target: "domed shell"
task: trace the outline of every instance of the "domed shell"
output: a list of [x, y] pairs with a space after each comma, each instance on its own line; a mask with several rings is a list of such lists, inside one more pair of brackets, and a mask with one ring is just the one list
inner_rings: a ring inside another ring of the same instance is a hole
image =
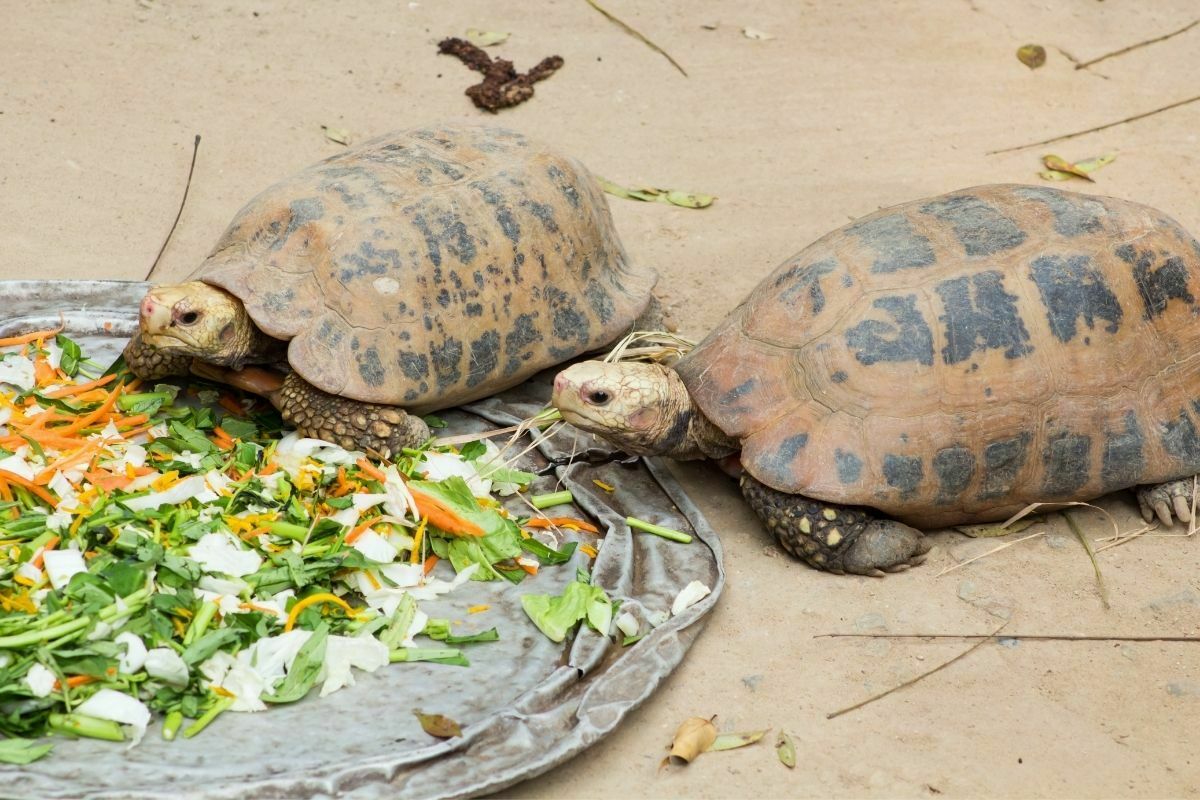
[[230, 291], [242, 301], [256, 324], [269, 335], [289, 341], [288, 361], [303, 378], [328, 392], [359, 400], [399, 405], [418, 413], [472, 400], [514, 385], [542, 369], [605, 345], [623, 333], [648, 306], [656, 272], [630, 264], [616, 233], [602, 192], [581, 164], [515, 132], [489, 127], [447, 126], [387, 134], [333, 156], [262, 192], [240, 211], [194, 277]]
[[912, 524], [925, 527], [1004, 518], [1032, 502], [1091, 498], [1119, 488], [1192, 475], [1200, 470], [1200, 247], [1175, 221], [1144, 205], [1038, 187], [1002, 185], [973, 188], [878, 211], [826, 236], [783, 263], [677, 367], [702, 412], [743, 444], [742, 463], [756, 478], [777, 489], [833, 502], [873, 507]]

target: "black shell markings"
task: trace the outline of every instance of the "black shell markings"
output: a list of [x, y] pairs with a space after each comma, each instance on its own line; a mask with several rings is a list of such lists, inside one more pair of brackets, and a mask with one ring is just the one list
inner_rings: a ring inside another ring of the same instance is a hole
[[455, 405], [499, 391], [563, 360], [606, 346], [626, 331], [648, 305], [656, 273], [629, 263], [616, 232], [603, 194], [582, 165], [518, 134], [490, 127], [448, 126], [388, 134], [337, 154], [264, 191], [240, 212], [196, 277], [226, 288], [241, 299], [255, 322], [268, 334], [290, 341], [289, 362], [300, 375], [324, 391], [363, 401], [398, 404], [419, 412]]

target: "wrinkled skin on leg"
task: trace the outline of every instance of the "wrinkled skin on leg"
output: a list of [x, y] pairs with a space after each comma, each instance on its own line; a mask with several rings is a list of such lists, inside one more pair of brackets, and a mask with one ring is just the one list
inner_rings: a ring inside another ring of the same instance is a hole
[[836, 573], [849, 573], [879, 577], [888, 572], [898, 572], [920, 564], [926, 559], [931, 545], [921, 532], [894, 520], [877, 518], [867, 509], [826, 503], [774, 490], [745, 473], [740, 480], [743, 496], [785, 550], [814, 567]]
[[276, 371], [253, 367], [234, 370], [198, 362], [193, 367], [195, 374], [266, 397], [278, 408], [285, 421], [294, 426], [301, 436], [332, 442], [348, 449], [358, 450], [389, 459], [400, 453], [403, 448], [416, 448], [430, 436], [428, 427], [421, 418], [411, 415], [398, 407], [364, 402], [333, 395], [318, 389], [295, 373], [282, 374]]
[[1195, 487], [1195, 477], [1190, 477], [1156, 485], [1142, 487], [1137, 490], [1137, 496], [1141, 513], [1146, 522], [1153, 522], [1156, 516], [1163, 525], [1169, 526], [1173, 524], [1172, 512], [1181, 522], [1188, 523], [1192, 522], [1192, 498]]

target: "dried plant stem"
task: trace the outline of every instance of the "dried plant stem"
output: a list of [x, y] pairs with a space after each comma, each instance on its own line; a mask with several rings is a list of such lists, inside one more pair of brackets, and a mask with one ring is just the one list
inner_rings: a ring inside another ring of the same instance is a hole
[[595, 0], [586, 0], [591, 7], [601, 14], [611, 22], [622, 28], [625, 32], [641, 41], [649, 47], [663, 56], [682, 74], [687, 77], [687, 72], [674, 58], [654, 42], [598, 4]]
[[1007, 625], [1009, 621], [1005, 621], [990, 634], [981, 636], [979, 641], [949, 660], [909, 680], [860, 702], [826, 715], [826, 719], [832, 719], [858, 709], [900, 690], [908, 687], [942, 670], [965, 657], [992, 639]]
[[1046, 531], [1040, 531], [998, 546], [993, 549], [962, 562], [948, 567], [937, 574], [935, 577], [940, 577], [948, 573], [1007, 548], [1028, 540], [1045, 535]]
[[1127, 117], [1113, 122], [1035, 142], [1012, 147], [989, 151], [985, 154], [990, 155], [1007, 153], [1066, 140], [1108, 129], [1120, 125], [1136, 121], [1195, 102], [1200, 101], [1200, 94], [1193, 97], [1175, 102], [1156, 109]]
[[1101, 600], [1105, 609], [1111, 608], [1106, 584], [1103, 578], [1093, 547], [1075, 521], [1065, 510], [1063, 516], [1071, 530], [1084, 548], [1092, 564]]
[[162, 244], [158, 253], [144, 279], [148, 281], [156, 269], [179, 223], [190, 189], [198, 154], [198, 149], [201, 139], [201, 135], [195, 134], [194, 147], [190, 165], [180, 205], [175, 218]]
[[1139, 42], [1129, 46], [1119, 49], [1082, 63], [1076, 63], [1075, 70], [1085, 69], [1095, 64], [1111, 58], [1119, 56], [1143, 47], [1164, 41], [1186, 32], [1200, 23], [1200, 18], [1179, 29], [1164, 35]]
[[913, 640], [918, 639], [952, 639], [969, 640], [998, 638], [1031, 641], [1079, 641], [1102, 642], [1157, 642], [1200, 643], [1200, 637], [1189, 636], [1121, 635], [1026, 634], [1012, 634], [999, 637], [995, 634], [915, 633], [898, 634], [886, 633], [829, 633], [814, 635], [814, 638], [859, 638]]

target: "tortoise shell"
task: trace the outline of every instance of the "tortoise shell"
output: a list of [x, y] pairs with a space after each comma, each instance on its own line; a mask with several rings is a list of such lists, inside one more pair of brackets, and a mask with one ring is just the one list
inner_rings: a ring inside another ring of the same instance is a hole
[[1200, 472], [1200, 244], [1161, 212], [1136, 203], [1039, 187], [996, 184], [886, 208], [827, 235], [783, 263], [677, 367], [701, 411], [743, 445], [742, 463], [754, 477], [777, 489], [831, 502], [869, 506], [921, 528], [1003, 518], [1035, 501], [1085, 500], [1116, 489], [1178, 478]]
[[515, 384], [545, 368], [603, 346], [624, 333], [649, 304], [657, 273], [631, 264], [619, 240], [601, 190], [581, 164], [515, 132], [493, 127], [429, 127], [384, 135], [318, 163], [262, 192], [240, 211], [193, 278], [227, 289], [242, 301], [256, 325], [273, 337], [289, 341], [288, 362], [301, 376], [324, 391], [362, 401], [400, 405], [418, 413], [476, 399]]

